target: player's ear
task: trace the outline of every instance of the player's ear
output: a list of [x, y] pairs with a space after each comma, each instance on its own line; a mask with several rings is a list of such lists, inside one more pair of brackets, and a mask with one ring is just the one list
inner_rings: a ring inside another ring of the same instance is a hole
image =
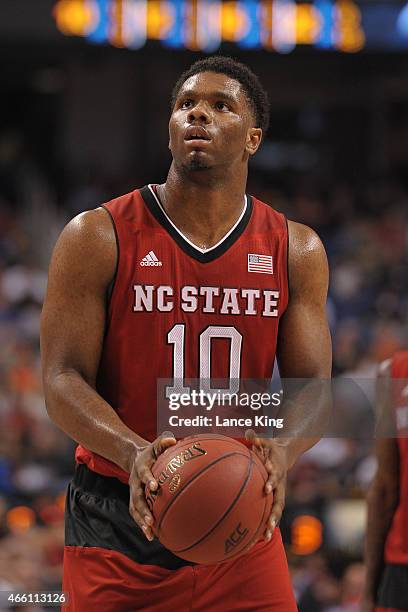
[[247, 140], [245, 149], [250, 155], [254, 155], [258, 149], [261, 143], [262, 137], [262, 128], [249, 128], [247, 132]]

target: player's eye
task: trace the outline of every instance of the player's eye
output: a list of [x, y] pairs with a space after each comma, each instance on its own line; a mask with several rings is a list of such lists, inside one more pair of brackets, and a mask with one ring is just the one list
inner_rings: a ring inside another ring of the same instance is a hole
[[228, 105], [224, 102], [220, 101], [218, 101], [215, 106], [216, 106], [217, 110], [223, 111], [230, 110]]
[[180, 107], [181, 109], [185, 109], [190, 108], [192, 104], [192, 100], [190, 99], [186, 99], [181, 102]]

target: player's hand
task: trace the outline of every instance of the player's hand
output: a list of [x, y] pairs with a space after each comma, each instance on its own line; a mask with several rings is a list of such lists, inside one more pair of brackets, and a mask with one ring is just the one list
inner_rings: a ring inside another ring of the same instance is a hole
[[130, 472], [129, 481], [130, 492], [129, 511], [132, 517], [142, 530], [144, 534], [149, 541], [153, 541], [153, 534], [152, 527], [154, 520], [146, 502], [145, 491], [145, 485], [148, 484], [149, 489], [153, 491], [157, 490], [158, 484], [151, 471], [152, 466], [160, 455], [169, 447], [177, 443], [174, 435], [170, 432], [164, 432], [154, 441], [138, 452], [135, 458]]
[[273, 503], [270, 515], [264, 535], [265, 541], [270, 541], [274, 530], [281, 518], [285, 503], [286, 480], [288, 467], [287, 464], [285, 447], [279, 444], [273, 439], [266, 439], [258, 437], [253, 430], [247, 430], [246, 435], [246, 439], [252, 443], [252, 449], [263, 462], [268, 473], [268, 479], [265, 485], [265, 493], [269, 494], [273, 493]]

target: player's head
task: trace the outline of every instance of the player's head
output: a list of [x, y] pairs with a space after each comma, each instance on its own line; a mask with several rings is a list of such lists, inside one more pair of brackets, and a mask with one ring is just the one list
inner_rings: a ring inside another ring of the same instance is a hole
[[267, 95], [258, 78], [247, 66], [228, 57], [213, 56], [196, 62], [181, 75], [174, 87], [171, 102], [172, 112], [169, 125], [170, 147], [175, 163], [189, 170], [204, 170], [234, 164], [246, 164], [250, 155], [254, 154], [259, 147], [263, 134], [267, 131], [269, 120], [269, 104]]

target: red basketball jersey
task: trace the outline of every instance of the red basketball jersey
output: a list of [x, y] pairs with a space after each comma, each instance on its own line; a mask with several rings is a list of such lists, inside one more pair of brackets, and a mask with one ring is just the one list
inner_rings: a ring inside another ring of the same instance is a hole
[[[143, 438], [152, 441], [156, 438], [157, 379], [210, 378], [270, 379], [273, 371], [280, 318], [286, 309], [288, 301], [288, 231], [285, 217], [257, 199], [246, 195], [243, 211], [237, 223], [217, 245], [204, 251], [196, 247], [175, 227], [158, 200], [155, 186], [150, 185], [113, 200], [105, 205], [114, 223], [118, 245], [118, 268], [109, 306], [106, 331], [97, 382], [97, 391], [117, 412], [124, 423]], [[75, 460], [106, 476], [115, 476], [125, 483], [129, 476], [116, 465], [79, 445]]]
[[399, 459], [399, 501], [386, 542], [385, 551], [385, 562], [393, 564], [408, 564], [408, 351], [404, 351], [395, 354], [392, 361], [391, 369], [393, 404], [393, 409], [398, 437]]

